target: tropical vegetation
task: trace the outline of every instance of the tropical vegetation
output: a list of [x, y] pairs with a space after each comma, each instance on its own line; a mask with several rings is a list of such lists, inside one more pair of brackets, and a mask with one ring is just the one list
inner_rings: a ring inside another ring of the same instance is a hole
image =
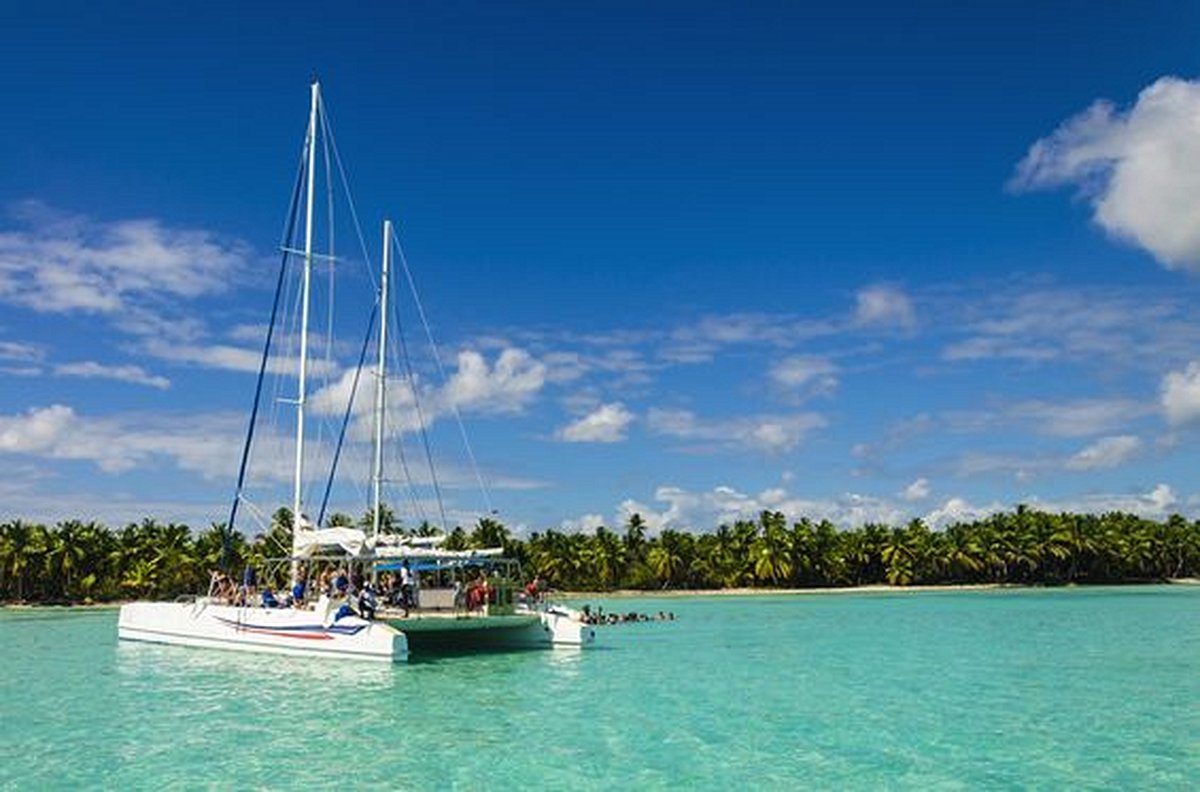
[[[742, 587], [841, 587], [882, 584], [898, 586], [983, 583], [1047, 585], [1140, 582], [1200, 576], [1200, 523], [1175, 515], [1161, 521], [1124, 513], [1092, 514], [1050, 513], [1019, 506], [1016, 510], [933, 530], [918, 518], [901, 527], [873, 524], [841, 530], [828, 521], [788, 520], [779, 512], [764, 512], [755, 520], [740, 520], [701, 534], [665, 529], [653, 535], [643, 517], [634, 514], [619, 531], [603, 527], [580, 533], [549, 530], [518, 538], [496, 519], [484, 518], [469, 528], [455, 527], [444, 543], [450, 549], [504, 546], [506, 554], [519, 560], [527, 577], [536, 575], [559, 590], [694, 589]], [[224, 569], [236, 574], [247, 563], [267, 570], [266, 560], [286, 555], [291, 533], [291, 512], [280, 508], [265, 532], [250, 539], [217, 523], [197, 533], [185, 525], [145, 520], [114, 530], [95, 522], [63, 521], [52, 527], [18, 520], [0, 523], [0, 601], [85, 602], [147, 597], [170, 598], [206, 590], [213, 570]], [[357, 521], [345, 514], [333, 515], [331, 525], [370, 525], [370, 513]], [[389, 510], [380, 514], [385, 530], [408, 532]], [[440, 533], [425, 523], [410, 532], [425, 535]]]

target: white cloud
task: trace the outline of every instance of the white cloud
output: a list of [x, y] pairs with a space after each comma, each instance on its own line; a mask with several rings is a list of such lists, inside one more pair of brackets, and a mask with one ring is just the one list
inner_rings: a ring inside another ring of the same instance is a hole
[[588, 442], [611, 443], [623, 441], [626, 436], [626, 430], [636, 417], [622, 403], [617, 402], [602, 405], [590, 413], [556, 431], [556, 437], [565, 442]]
[[1008, 419], [1030, 425], [1041, 434], [1064, 437], [1082, 437], [1120, 429], [1132, 421], [1151, 412], [1152, 408], [1137, 401], [1121, 399], [1080, 399], [1069, 402], [1055, 403], [1040, 401], [1020, 402], [1004, 408], [1003, 413]]
[[[261, 364], [262, 350], [222, 344], [196, 344], [174, 343], [152, 337], [139, 345], [138, 350], [150, 356], [173, 363], [213, 369], [246, 373], [258, 373]], [[267, 373], [294, 377], [298, 375], [298, 359], [276, 354], [268, 360]], [[310, 357], [308, 363], [308, 374], [314, 377], [325, 377], [337, 369], [336, 364], [317, 357]]]
[[469, 410], [485, 413], [516, 413], [524, 409], [538, 394], [546, 383], [547, 366], [524, 350], [517, 348], [507, 348], [500, 353], [493, 366], [489, 366], [483, 355], [473, 350], [459, 352], [457, 369], [446, 384], [444, 395], [446, 401], [464, 411]]
[[692, 411], [652, 408], [647, 414], [647, 424], [654, 433], [690, 440], [698, 440], [712, 445], [697, 450], [741, 448], [776, 454], [792, 450], [812, 431], [826, 425], [825, 419], [818, 414], [809, 412], [786, 415], [758, 415], [727, 419], [707, 420], [699, 418]]
[[1190, 422], [1200, 419], [1200, 362], [1192, 362], [1182, 371], [1169, 372], [1163, 379], [1161, 386], [1161, 406], [1169, 422], [1176, 425]]
[[929, 496], [931, 492], [930, 484], [928, 479], [922, 477], [915, 480], [904, 489], [901, 495], [903, 499], [910, 502], [923, 500]]
[[667, 505], [665, 509], [657, 509], [632, 499], [621, 502], [616, 517], [617, 524], [624, 524], [636, 512], [643, 517], [651, 531], [658, 532], [664, 529], [699, 531], [709, 531], [722, 524], [729, 524], [737, 520], [754, 520], [763, 510], [780, 511], [791, 521], [806, 517], [816, 520], [827, 519], [840, 526], [856, 526], [871, 522], [900, 525], [905, 519], [904, 511], [885, 500], [859, 494], [847, 493], [836, 499], [812, 500], [794, 497], [781, 487], [770, 488], [756, 495], [745, 494], [732, 487], [719, 486], [702, 493], [671, 486], [660, 486], [655, 491], [654, 500]]
[[1048, 456], [1029, 453], [1008, 453], [968, 451], [958, 459], [955, 472], [958, 476], [967, 477], [984, 474], [1009, 474], [1018, 481], [1030, 481], [1042, 472], [1058, 467], [1061, 463]]
[[941, 358], [951, 362], [1006, 360], [1029, 365], [1066, 361], [1099, 367], [1156, 369], [1165, 362], [1186, 361], [1200, 343], [1200, 330], [1191, 319], [1189, 304], [1183, 300], [1125, 286], [1118, 289], [1077, 285], [1067, 288], [1040, 286], [1032, 288], [1023, 283], [1012, 287], [997, 286], [982, 300], [955, 292], [934, 306], [933, 312], [940, 316], [954, 316], [949, 332], [964, 337], [946, 343]]
[[[938, 506], [922, 515], [887, 499], [852, 492], [833, 499], [805, 499], [793, 495], [783, 488], [769, 488], [755, 496], [724, 485], [698, 492], [671, 486], [660, 486], [655, 491], [653, 499], [665, 507], [657, 508], [633, 499], [624, 500], [617, 509], [615, 524], [623, 526], [634, 513], [640, 514], [654, 534], [665, 529], [705, 532], [737, 520], [754, 520], [765, 510], [782, 512], [790, 522], [805, 518], [816, 521], [827, 520], [842, 528], [859, 527], [868, 523], [899, 526], [918, 516], [934, 529], [942, 529], [953, 523], [974, 521], [1014, 508], [994, 501], [985, 505], [975, 505], [962, 496], [949, 497]], [[1022, 500], [1030, 506], [1044, 511], [1100, 514], [1117, 511], [1153, 518], [1165, 518], [1178, 504], [1178, 499], [1169, 485], [1159, 484], [1150, 492], [1139, 494], [1094, 494], [1061, 501], [1042, 500], [1033, 496]]]
[[154, 388], [165, 389], [170, 388], [170, 380], [165, 377], [147, 373], [142, 367], [134, 365], [107, 365], [92, 361], [57, 365], [54, 370], [56, 375], [86, 378], [95, 378], [110, 379], [149, 386]]
[[770, 368], [769, 375], [775, 384], [793, 394], [800, 395], [830, 395], [838, 387], [837, 367], [827, 358], [816, 356], [792, 356], [778, 361]]
[[[547, 366], [524, 350], [508, 347], [500, 353], [491, 365], [482, 353], [471, 350], [460, 352], [457, 358], [458, 367], [449, 376], [445, 385], [439, 388], [416, 375], [413, 383], [389, 377], [386, 428], [389, 436], [418, 430], [423, 424], [428, 427], [457, 408], [463, 414], [520, 414], [535, 400], [545, 385]], [[342, 416], [354, 387], [356, 368], [351, 368], [310, 394], [308, 403], [315, 415]], [[359, 378], [352, 415], [358, 419], [350, 430], [351, 436], [359, 439], [371, 436], [375, 378], [373, 367], [364, 367]]]
[[594, 533], [597, 528], [605, 526], [606, 522], [602, 515], [593, 513], [589, 513], [576, 518], [568, 518], [563, 520], [560, 525], [560, 530], [566, 533]]
[[1200, 171], [1194, 165], [1200, 158], [1200, 82], [1165, 76], [1141, 91], [1134, 105], [1124, 112], [1103, 99], [1064, 123], [1049, 136], [1036, 141], [1019, 165], [1011, 185], [1020, 190], [1074, 184], [1091, 200], [1094, 220], [1107, 232], [1143, 247], [1169, 269], [1200, 270], [1200, 216], [1194, 209], [1200, 202]]
[[41, 362], [44, 358], [44, 350], [38, 345], [29, 343], [6, 341], [0, 341], [0, 361], [9, 361], [23, 363], [34, 363]]
[[75, 418], [73, 409], [62, 405], [53, 405], [46, 408], [33, 408], [21, 416], [0, 416], [0, 451], [20, 453], [40, 453], [52, 448], [59, 443]]
[[0, 300], [48, 313], [79, 311], [118, 315], [140, 300], [162, 297], [193, 298], [227, 290], [233, 273], [243, 267], [250, 253], [244, 243], [222, 239], [208, 231], [168, 227], [156, 219], [130, 219], [104, 223], [81, 215], [67, 215], [34, 201], [20, 203], [8, 214], [18, 228], [0, 233]]
[[1141, 449], [1142, 443], [1138, 437], [1130, 435], [1121, 435], [1102, 438], [1086, 447], [1070, 458], [1066, 464], [1067, 468], [1078, 470], [1092, 470], [1116, 467], [1129, 459]]
[[941, 529], [958, 522], [969, 522], [985, 518], [990, 515], [1004, 510], [1000, 504], [994, 503], [988, 506], [978, 507], [972, 505], [962, 497], [950, 497], [942, 505], [932, 510], [923, 517], [923, 521], [932, 528]]
[[0, 366], [0, 373], [11, 376], [24, 377], [35, 377], [43, 374], [42, 368], [35, 366]]
[[231, 415], [190, 415], [185, 421], [174, 415], [133, 414], [111, 417], [80, 416], [69, 406], [56, 404], [48, 407], [30, 409], [22, 414], [0, 416], [0, 453], [26, 454], [45, 458], [90, 461], [106, 473], [120, 473], [164, 457], [173, 459], [179, 467], [210, 477], [230, 474], [236, 470], [238, 441], [244, 431], [244, 417]]
[[780, 348], [792, 347], [806, 340], [836, 333], [837, 329], [831, 322], [801, 319], [791, 315], [747, 313], [706, 316], [693, 324], [675, 328], [658, 352], [660, 358], [671, 363], [690, 364], [710, 362], [721, 348], [736, 345], [765, 345]]
[[1160, 483], [1147, 493], [1120, 494], [1104, 493], [1083, 496], [1075, 499], [1057, 500], [1042, 500], [1035, 498], [1027, 499], [1029, 505], [1048, 512], [1061, 512], [1101, 514], [1111, 512], [1121, 512], [1149, 518], [1161, 519], [1173, 512], [1178, 504], [1178, 499], [1172, 488], [1168, 484]]
[[897, 287], [886, 285], [874, 285], [860, 290], [856, 296], [855, 324], [866, 326], [895, 327], [910, 331], [916, 324], [916, 314], [911, 301], [907, 295]]

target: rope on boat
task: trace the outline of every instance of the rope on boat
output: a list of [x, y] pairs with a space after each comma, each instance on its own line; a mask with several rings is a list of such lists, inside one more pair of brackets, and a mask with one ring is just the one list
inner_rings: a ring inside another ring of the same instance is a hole
[[[285, 280], [289, 253], [284, 249], [281, 257], [270, 320], [260, 362], [252, 408], [240, 463], [236, 487], [228, 523], [229, 532], [223, 542], [221, 565], [227, 568], [231, 547], [230, 537], [235, 529], [238, 506], [241, 501], [257, 417], [259, 411], [265, 375], [268, 364], [278, 310]], [[302, 152], [291, 204], [281, 246], [283, 248], [294, 233], [305, 167], [305, 152]]]
[[368, 329], [363, 341], [349, 399], [348, 399], [324, 492], [316, 525], [322, 527], [347, 430], [352, 414], [358, 386], [360, 381], [363, 367], [373, 333], [375, 321], [379, 307], [378, 299], [371, 312], [368, 322]]
[[[393, 228], [392, 237], [400, 262], [410, 289], [417, 312], [425, 333], [443, 388], [448, 384], [448, 377], [430, 326], [402, 245]], [[456, 421], [463, 444], [484, 500], [486, 509], [489, 514], [494, 513], [490, 493], [481, 472], [467, 435], [461, 413], [456, 401], [451, 400], [450, 405]]]
[[[431, 481], [440, 514], [443, 532], [448, 532], [448, 524], [440, 484], [433, 461], [427, 426], [421, 406], [418, 391], [405, 336], [398, 312], [393, 303], [392, 313], [401, 352], [401, 360], [404, 366], [412, 395], [420, 432], [430, 473]], [[414, 486], [405, 464], [405, 473], [409, 480], [409, 486]], [[393, 233], [393, 243], [395, 238]]]

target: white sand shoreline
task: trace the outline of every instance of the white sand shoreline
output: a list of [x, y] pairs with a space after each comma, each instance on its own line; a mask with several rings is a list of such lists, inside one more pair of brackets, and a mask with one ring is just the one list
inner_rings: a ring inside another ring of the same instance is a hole
[[[1159, 582], [1099, 584], [1073, 584], [1057, 586], [1034, 584], [960, 584], [895, 586], [879, 584], [845, 587], [803, 588], [778, 588], [680, 589], [652, 590], [620, 589], [609, 591], [552, 591], [551, 596], [563, 599], [668, 599], [694, 597], [782, 596], [876, 594], [893, 594], [976, 591], [1052, 589], [1083, 589], [1107, 586], [1115, 587], [1159, 585], [1200, 586], [1200, 578], [1177, 578]], [[88, 603], [61, 603], [43, 604], [32, 602], [0, 602], [0, 610], [92, 610], [115, 609], [132, 600], [120, 600], [110, 602]]]
[[842, 587], [800, 588], [770, 588], [686, 589], [648, 590], [624, 589], [605, 591], [556, 592], [557, 596], [566, 599], [632, 599], [636, 598], [667, 599], [688, 597], [846, 595], [859, 594], [893, 594], [976, 591], [1052, 589], [1081, 589], [1109, 586], [1181, 585], [1192, 586], [1200, 585], [1200, 578], [1179, 578], [1161, 582], [1102, 584], [1073, 584], [1058, 586], [1001, 583], [895, 586], [882, 584]]

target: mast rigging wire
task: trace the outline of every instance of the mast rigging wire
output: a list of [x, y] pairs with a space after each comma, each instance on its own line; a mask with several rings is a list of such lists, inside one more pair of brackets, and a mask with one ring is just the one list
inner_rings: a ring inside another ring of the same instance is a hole
[[[242, 453], [234, 498], [231, 507], [228, 527], [230, 536], [235, 528], [238, 505], [241, 499], [253, 438], [255, 425], [261, 401], [262, 389], [269, 358], [275, 324], [284, 283], [289, 253], [282, 253], [273, 301], [271, 315], [260, 363], [252, 409]], [[302, 155], [283, 237], [285, 243], [293, 234], [297, 215], [304, 171], [304, 159]], [[229, 538], [223, 542], [222, 559], [222, 566], [227, 566], [230, 547]]]

